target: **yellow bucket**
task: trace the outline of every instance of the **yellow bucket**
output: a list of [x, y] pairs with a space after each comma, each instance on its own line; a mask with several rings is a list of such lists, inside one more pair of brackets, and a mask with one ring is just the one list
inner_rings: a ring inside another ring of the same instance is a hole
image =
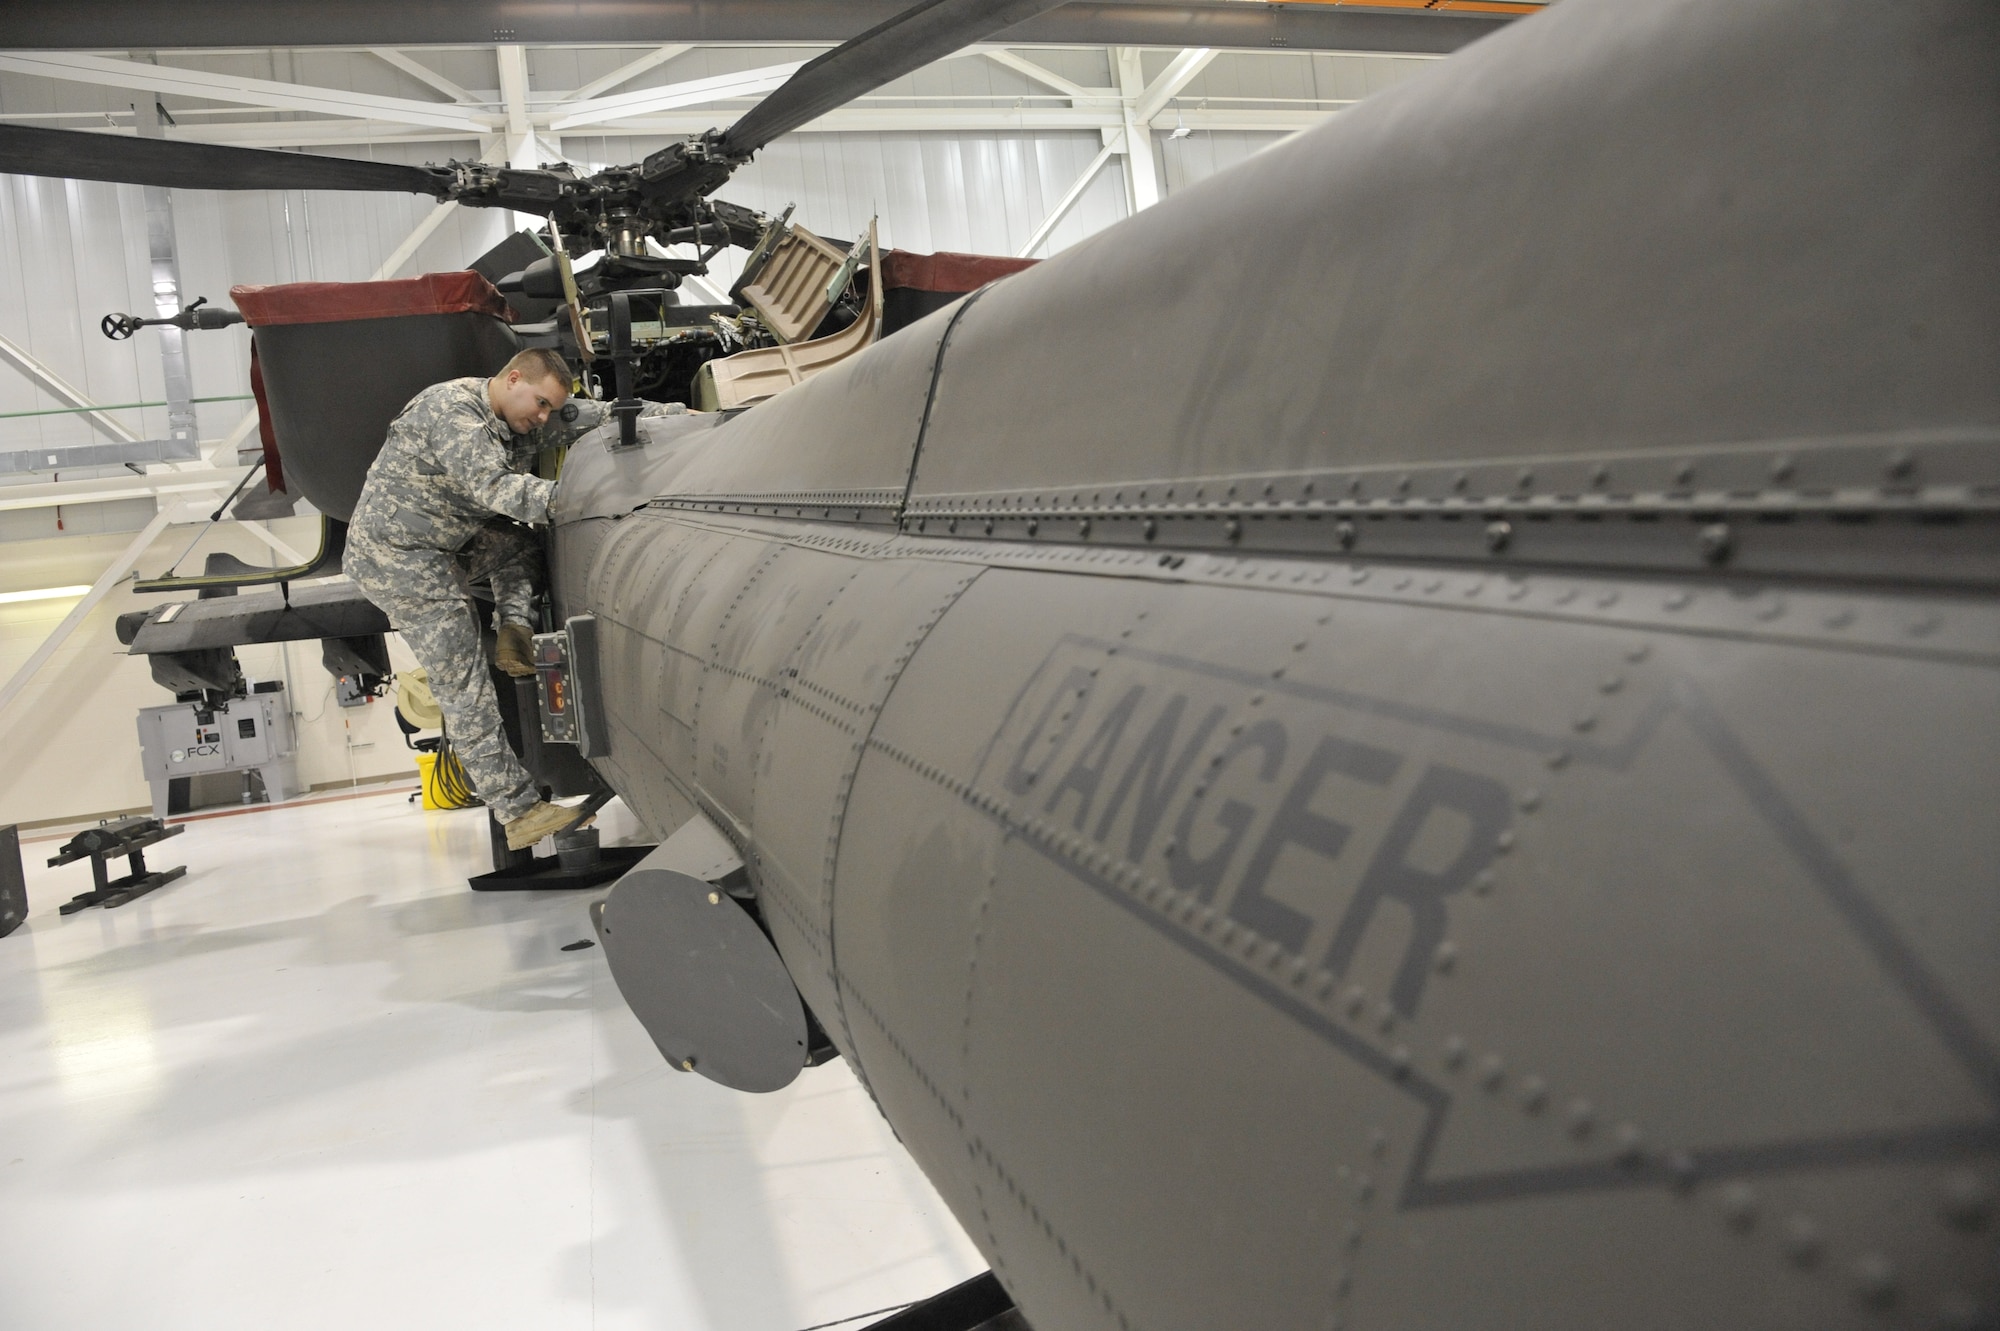
[[443, 809], [447, 806], [439, 801], [436, 782], [436, 764], [438, 755], [434, 752], [418, 752], [415, 756], [420, 777], [421, 807], [427, 810]]

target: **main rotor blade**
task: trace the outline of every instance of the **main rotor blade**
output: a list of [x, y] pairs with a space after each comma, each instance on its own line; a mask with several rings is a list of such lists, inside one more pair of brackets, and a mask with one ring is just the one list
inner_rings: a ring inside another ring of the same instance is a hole
[[721, 147], [730, 157], [746, 157], [776, 138], [868, 92], [977, 41], [1060, 5], [1065, 0], [926, 0], [807, 63], [785, 83], [723, 133]]
[[420, 193], [443, 197], [449, 178], [420, 167], [305, 154], [0, 123], [0, 172], [169, 187], [230, 190], [292, 188]]

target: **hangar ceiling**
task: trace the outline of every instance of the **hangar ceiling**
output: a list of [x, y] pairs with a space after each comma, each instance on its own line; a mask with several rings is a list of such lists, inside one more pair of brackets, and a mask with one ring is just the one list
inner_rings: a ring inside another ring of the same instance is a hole
[[[428, 45], [467, 43], [802, 41], [838, 43], [908, 7], [908, 0], [661, 0], [645, 5], [622, 0], [575, 0], [561, 4], [500, 0], [418, 5], [394, 0], [265, 0], [249, 7], [231, 0], [77, 0], [60, 6], [35, 6], [10, 15], [4, 41], [14, 49], [84, 49], [96, 47], [283, 46], [359, 44]], [[1287, 4], [1218, 0], [1166, 3], [1077, 0], [1004, 34], [1007, 44], [1187, 46], [1448, 53], [1522, 13], [1541, 8], [1541, 0], [1296, 0]]]
[[[150, 95], [168, 113], [170, 137], [258, 147], [331, 147], [395, 142], [467, 143], [457, 154], [520, 163], [563, 158], [562, 139], [580, 136], [690, 134], [731, 120], [827, 45], [715, 42], [608, 46], [507, 43], [418, 48], [383, 45], [281, 49], [186, 48], [144, 52], [0, 50], [0, 120], [132, 133]], [[1180, 128], [1284, 133], [1304, 128], [1375, 89], [1380, 75], [1412, 58], [1283, 50], [1219, 51], [1215, 48], [1019, 47], [994, 44], [973, 47], [815, 120], [797, 132], [1124, 130], [1128, 117], [1167, 132]]]
[[[421, 6], [394, 0], [270, 0], [253, 7], [222, 0], [78, 0], [15, 14], [0, 42], [0, 118], [111, 132], [151, 131], [157, 103], [169, 137], [248, 146], [304, 148], [465, 141], [464, 155], [525, 165], [564, 158], [563, 136], [695, 134], [751, 105], [812, 56], [907, 7], [909, 0], [582, 0], [561, 4], [500, 0]], [[1359, 57], [1440, 57], [1542, 5], [1539, 0], [1293, 0], [1193, 0], [1177, 4], [1084, 0], [1059, 7], [811, 122], [804, 132], [1101, 130], [1108, 137], [1147, 123], [1158, 129], [1291, 133], [1372, 91], [1384, 80], [1360, 74]]]

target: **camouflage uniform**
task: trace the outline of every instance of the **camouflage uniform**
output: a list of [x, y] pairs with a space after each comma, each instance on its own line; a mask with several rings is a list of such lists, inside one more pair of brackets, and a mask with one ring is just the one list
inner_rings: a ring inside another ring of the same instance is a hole
[[556, 416], [527, 436], [515, 435], [489, 405], [484, 378], [463, 378], [432, 386], [412, 399], [390, 426], [383, 447], [372, 465], [350, 524], [344, 569], [389, 618], [428, 673], [456, 749], [476, 790], [502, 822], [516, 818], [537, 803], [539, 791], [506, 742], [479, 630], [464, 589], [467, 559], [493, 582], [497, 622], [532, 623], [531, 597], [540, 554], [536, 539], [519, 524], [545, 524], [554, 483], [531, 474], [542, 449], [566, 444], [603, 421], [607, 408], [581, 399], [573, 422]]
[[481, 526], [460, 556], [470, 581], [487, 580], [496, 605], [491, 625], [497, 630], [505, 622], [535, 627], [534, 592], [544, 581], [541, 539], [532, 529], [509, 518], [495, 516]]

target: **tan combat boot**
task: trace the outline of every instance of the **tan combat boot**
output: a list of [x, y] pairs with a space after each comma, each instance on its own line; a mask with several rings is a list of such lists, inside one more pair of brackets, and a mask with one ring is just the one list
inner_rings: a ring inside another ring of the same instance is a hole
[[498, 629], [495, 665], [502, 671], [511, 677], [522, 678], [531, 677], [534, 673], [531, 630], [525, 625], [505, 623]]
[[539, 802], [513, 820], [504, 824], [509, 849], [515, 851], [531, 847], [548, 835], [586, 826], [595, 821], [594, 816], [582, 817], [582, 808], [561, 806], [545, 802]]

